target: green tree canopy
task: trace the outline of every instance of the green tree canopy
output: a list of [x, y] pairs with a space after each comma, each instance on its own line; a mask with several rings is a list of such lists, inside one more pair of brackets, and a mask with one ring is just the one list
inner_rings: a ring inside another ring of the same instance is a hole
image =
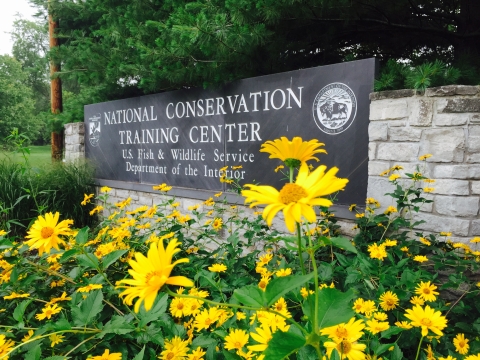
[[[381, 0], [95, 0], [82, 1], [66, 0], [50, 0], [51, 11], [60, 23], [61, 48], [52, 55], [62, 62], [65, 76], [73, 76], [85, 85], [103, 84], [108, 97], [120, 97], [187, 87], [217, 85], [237, 79], [375, 56], [385, 62], [390, 59], [408, 61], [415, 65], [433, 59], [475, 70], [480, 65], [480, 0], [399, 0], [394, 2]], [[46, 9], [47, 0], [30, 0]]]
[[3, 54], [0, 58], [0, 139], [4, 139], [14, 128], [18, 128], [20, 132], [32, 139], [37, 137], [42, 125], [33, 115], [34, 107], [34, 102], [32, 92], [27, 84], [28, 74], [22, 70], [22, 64], [14, 58]]

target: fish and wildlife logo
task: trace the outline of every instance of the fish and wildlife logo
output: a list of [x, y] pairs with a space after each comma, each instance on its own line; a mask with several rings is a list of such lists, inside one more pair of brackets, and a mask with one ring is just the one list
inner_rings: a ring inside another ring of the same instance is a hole
[[331, 135], [335, 135], [343, 132], [348, 129], [355, 119], [357, 110], [357, 101], [354, 93], [348, 86], [342, 83], [337, 82], [329, 84], [322, 88], [316, 96], [313, 105], [313, 116], [316, 123], [320, 130]]
[[100, 114], [96, 114], [90, 117], [89, 116], [88, 131], [88, 138], [91, 145], [95, 147], [98, 146], [99, 140], [100, 140], [101, 130], [101, 116]]

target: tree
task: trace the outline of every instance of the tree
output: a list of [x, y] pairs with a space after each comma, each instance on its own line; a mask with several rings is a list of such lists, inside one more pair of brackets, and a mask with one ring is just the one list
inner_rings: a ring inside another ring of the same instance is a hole
[[[53, 56], [63, 61], [64, 76], [74, 76], [84, 84], [106, 86], [106, 97], [119, 97], [196, 86], [216, 86], [235, 79], [261, 75], [375, 56], [384, 62], [390, 59], [408, 61], [414, 65], [437, 59], [449, 64], [453, 63], [477, 71], [480, 65], [480, 2], [476, 0], [399, 0], [392, 2], [381, 0], [193, 0], [95, 0], [83, 1], [51, 0], [51, 5], [59, 19], [62, 45]], [[46, 0], [31, 0], [40, 5], [45, 6]], [[471, 77], [462, 81], [472, 81]]]
[[28, 74], [22, 70], [21, 63], [12, 57], [4, 55], [0, 57], [0, 139], [3, 139], [10, 134], [14, 128], [18, 128], [19, 132], [22, 133], [32, 139], [36, 138], [42, 126], [41, 122], [33, 116], [34, 108], [34, 103], [31, 89], [26, 85]]

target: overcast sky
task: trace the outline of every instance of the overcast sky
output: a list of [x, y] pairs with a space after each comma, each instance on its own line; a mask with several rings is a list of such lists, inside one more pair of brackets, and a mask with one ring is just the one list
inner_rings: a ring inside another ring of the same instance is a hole
[[0, 0], [0, 55], [11, 54], [12, 47], [12, 43], [10, 37], [11, 36], [5, 32], [11, 32], [16, 13], [20, 13], [24, 19], [34, 20], [33, 14], [35, 14], [36, 10], [30, 6], [28, 0]]

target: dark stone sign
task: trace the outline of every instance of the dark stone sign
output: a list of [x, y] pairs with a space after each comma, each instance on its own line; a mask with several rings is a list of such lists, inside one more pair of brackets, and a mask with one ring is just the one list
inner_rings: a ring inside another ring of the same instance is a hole
[[[257, 183], [272, 185], [278, 189], [282, 186], [284, 175], [273, 171], [282, 162], [268, 159], [268, 154], [259, 152], [262, 143], [284, 136], [291, 140], [296, 135], [306, 140], [317, 139], [325, 144], [328, 155], [320, 154], [320, 164], [326, 164], [329, 168], [336, 165], [340, 170], [337, 176], [351, 179], [346, 189], [338, 197], [338, 204], [363, 203], [366, 198], [368, 154], [369, 95], [372, 91], [375, 71], [375, 59], [368, 59], [241, 80], [216, 90], [191, 89], [163, 93], [85, 106], [86, 142], [86, 156], [97, 164], [96, 178], [143, 184], [165, 183], [178, 187], [218, 191], [228, 190], [228, 185], [220, 182], [221, 168], [228, 165], [227, 176], [239, 179], [240, 184]], [[231, 168], [242, 165], [240, 169]]]

